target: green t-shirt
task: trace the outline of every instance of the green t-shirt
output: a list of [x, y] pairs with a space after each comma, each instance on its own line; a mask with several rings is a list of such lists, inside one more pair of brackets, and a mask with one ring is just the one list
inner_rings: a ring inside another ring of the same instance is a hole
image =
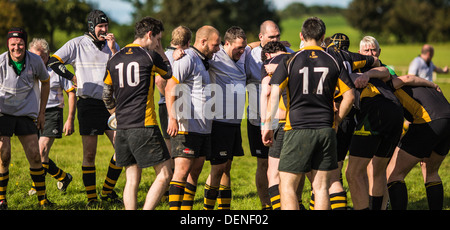
[[16, 62], [12, 60], [11, 60], [13, 64], [14, 69], [17, 71], [18, 75], [20, 75], [23, 69], [25, 61], [25, 59], [19, 62]]

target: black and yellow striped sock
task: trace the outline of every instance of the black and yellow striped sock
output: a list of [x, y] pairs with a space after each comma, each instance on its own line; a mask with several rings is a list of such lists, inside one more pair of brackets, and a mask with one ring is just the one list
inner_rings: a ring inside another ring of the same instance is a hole
[[311, 191], [310, 203], [309, 208], [310, 210], [314, 210], [314, 202], [315, 204], [314, 197], [314, 193]]
[[330, 194], [330, 199], [331, 209], [334, 210], [346, 210], [347, 206], [347, 196], [345, 191], [342, 191], [342, 192]]
[[190, 183], [186, 183], [183, 199], [181, 207], [181, 210], [192, 210], [193, 207], [196, 190], [197, 187], [194, 185]]
[[219, 187], [211, 186], [207, 184], [205, 184], [204, 195], [204, 210], [214, 210], [215, 204], [217, 199]]
[[6, 200], [6, 195], [7, 187], [9, 180], [9, 171], [8, 171], [4, 173], [0, 173], [0, 200]]
[[122, 171], [122, 167], [116, 166], [116, 162], [113, 155], [110, 161], [105, 180], [102, 188], [101, 195], [103, 195], [103, 196], [111, 193], [115, 186], [119, 178]]
[[88, 202], [95, 200], [97, 200], [96, 187], [96, 170], [95, 166], [82, 166], [83, 177], [82, 175], [82, 177], [84, 186], [85, 186]]
[[426, 189], [427, 199], [430, 211], [431, 210], [443, 210], [444, 193], [442, 181], [437, 181], [439, 182], [430, 182], [425, 184]]
[[67, 175], [63, 170], [56, 166], [56, 164], [50, 159], [49, 158], [49, 162], [42, 162], [43, 167], [47, 170], [45, 171], [51, 175], [51, 176], [59, 181], [61, 181], [65, 179]]
[[182, 203], [186, 184], [185, 182], [180, 182], [172, 181], [170, 182], [169, 191], [169, 209], [172, 210], [180, 210], [181, 208]]
[[404, 181], [395, 181], [387, 184], [388, 188], [390, 203], [391, 209], [394, 210], [405, 210], [407, 209], [408, 201], [407, 187]]
[[220, 185], [218, 194], [217, 199], [218, 206], [218, 210], [230, 210], [231, 208], [232, 191], [230, 187], [224, 185]]
[[40, 205], [44, 205], [46, 202], [46, 193], [45, 176], [45, 172], [44, 167], [40, 167], [42, 168], [34, 169], [30, 168], [30, 172], [31, 178], [33, 182], [32, 183], [33, 187], [35, 188], [38, 199]]
[[277, 184], [278, 185], [271, 186], [268, 190], [273, 210], [280, 210], [281, 208], [280, 200], [279, 185]]

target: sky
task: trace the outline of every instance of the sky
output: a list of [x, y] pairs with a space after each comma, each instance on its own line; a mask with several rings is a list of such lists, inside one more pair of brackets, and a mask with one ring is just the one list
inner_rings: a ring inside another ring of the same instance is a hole
[[[130, 3], [126, 2], [122, 0], [111, 0], [107, 1], [103, 0], [86, 0], [92, 3], [97, 4], [98, 8], [103, 11], [111, 18], [121, 24], [127, 24], [131, 23], [132, 19], [131, 14], [134, 10]], [[343, 8], [347, 7], [351, 0], [268, 0], [273, 2], [276, 9], [283, 9], [291, 3], [296, 2], [302, 2], [306, 5], [329, 5], [343, 7]]]

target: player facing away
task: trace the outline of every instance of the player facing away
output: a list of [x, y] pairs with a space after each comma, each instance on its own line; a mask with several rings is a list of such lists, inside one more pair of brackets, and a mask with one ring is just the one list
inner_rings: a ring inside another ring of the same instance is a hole
[[[78, 99], [77, 106], [80, 135], [82, 136], [83, 152], [83, 160], [82, 165], [83, 177], [83, 181], [86, 191], [88, 201], [88, 205], [94, 205], [98, 202], [96, 190], [96, 168], [95, 161], [97, 150], [98, 135], [106, 134], [113, 145], [115, 132], [108, 127], [107, 122], [110, 115], [102, 100], [103, 84], [106, 68], [106, 64], [113, 54], [117, 52], [119, 48], [112, 33], [108, 33], [109, 21], [105, 13], [99, 10], [94, 10], [89, 13], [87, 18], [88, 32], [67, 42], [63, 47], [56, 51], [49, 61], [49, 67], [59, 75], [73, 81], [77, 86], [77, 93]], [[113, 155], [110, 161], [106, 178], [100, 195], [101, 199], [106, 201], [121, 202], [113, 189], [121, 173], [122, 168], [115, 165], [115, 159]], [[74, 67], [75, 75], [66, 69], [65, 64], [70, 64]]]
[[[0, 210], [8, 208], [6, 198], [7, 187], [9, 179], [9, 169], [11, 158], [11, 138], [15, 133], [22, 145], [30, 165], [30, 173], [40, 206], [46, 206], [51, 204], [47, 199], [46, 195], [45, 176], [45, 170], [42, 165], [39, 152], [38, 131], [44, 129], [45, 117], [45, 110], [47, 103], [50, 88], [49, 77], [45, 65], [40, 57], [26, 50], [27, 46], [27, 33], [22, 28], [13, 28], [8, 31], [6, 44], [7, 44], [8, 51], [0, 55], [0, 167]], [[39, 81], [42, 83], [41, 90], [39, 90]]]
[[123, 196], [126, 210], [137, 210], [137, 195], [143, 167], [154, 167], [157, 177], [148, 191], [143, 209], [148, 210], [154, 209], [160, 200], [167, 187], [172, 176], [170, 156], [157, 122], [154, 102], [155, 72], [165, 79], [172, 78], [172, 72], [170, 63], [164, 53], [161, 43], [161, 38], [164, 28], [162, 22], [150, 17], [145, 17], [135, 24], [135, 39], [133, 43], [126, 46], [113, 56], [107, 65], [107, 74], [104, 81], [103, 99], [109, 111], [116, 114], [117, 126], [115, 148], [118, 167], [125, 167], [126, 173], [126, 183]]
[[[277, 110], [281, 90], [287, 89], [288, 99], [284, 141], [279, 161], [281, 209], [286, 210], [299, 208], [296, 190], [301, 177], [306, 173], [311, 172], [312, 184], [315, 196], [315, 209], [328, 209], [330, 205], [328, 190], [330, 183], [330, 171], [337, 168], [336, 137], [334, 126], [339, 124], [342, 119], [349, 111], [354, 100], [354, 87], [345, 69], [341, 68], [335, 59], [319, 46], [324, 39], [326, 27], [321, 19], [313, 17], [304, 21], [300, 37], [306, 46], [287, 61], [281, 62], [274, 73], [270, 82], [271, 88], [270, 116], [264, 121], [263, 136], [263, 144], [271, 144], [273, 140], [273, 131], [270, 126]], [[333, 102], [336, 88], [340, 91], [345, 99], [351, 98], [340, 104], [339, 111], [335, 115]]]

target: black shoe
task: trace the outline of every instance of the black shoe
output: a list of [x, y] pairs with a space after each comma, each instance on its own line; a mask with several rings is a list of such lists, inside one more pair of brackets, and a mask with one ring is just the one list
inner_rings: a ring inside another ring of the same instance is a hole
[[99, 195], [102, 201], [111, 202], [109, 203], [123, 204], [122, 200], [119, 197], [114, 190], [112, 192], [105, 195], [103, 195], [100, 191], [100, 194]]
[[73, 178], [71, 175], [72, 174], [67, 173], [66, 172], [67, 176], [64, 180], [60, 181], [57, 182], [57, 187], [61, 192], [65, 193], [68, 186], [71, 182]]
[[7, 202], [5, 198], [4, 200], [0, 200], [0, 210], [7, 210], [8, 208]]

